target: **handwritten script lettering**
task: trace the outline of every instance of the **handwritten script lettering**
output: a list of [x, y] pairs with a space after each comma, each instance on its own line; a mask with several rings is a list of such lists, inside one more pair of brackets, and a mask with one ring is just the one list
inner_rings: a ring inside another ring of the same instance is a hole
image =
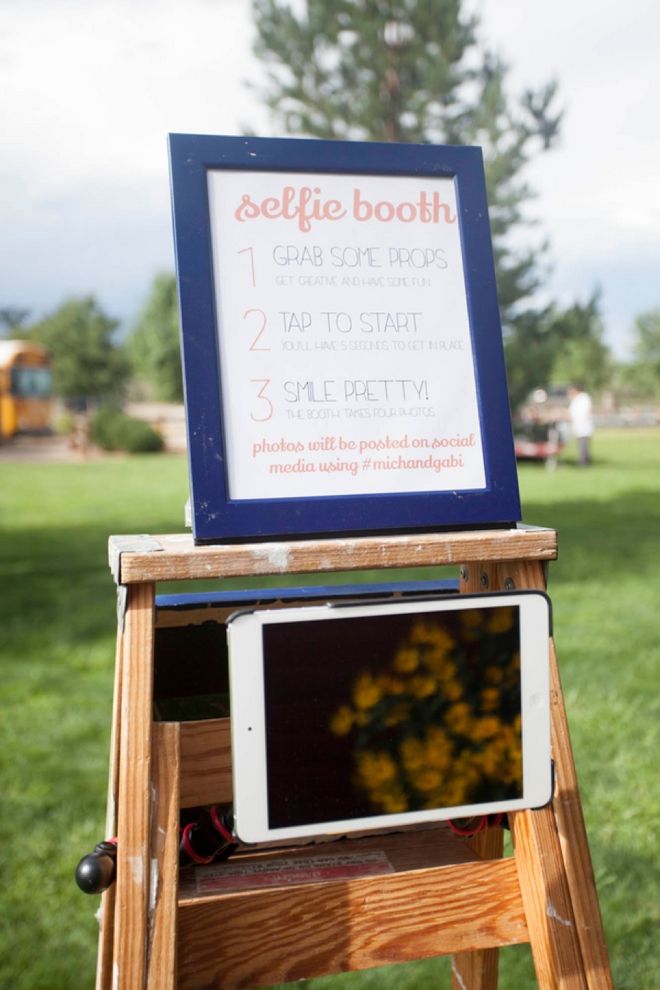
[[[243, 194], [234, 214], [236, 221], [243, 222], [260, 218], [268, 220], [281, 219], [297, 222], [298, 229], [305, 234], [311, 231], [313, 222], [338, 221], [349, 215], [349, 209], [338, 198], [323, 199], [321, 187], [285, 185], [279, 195], [268, 196], [259, 201], [251, 198], [250, 194]], [[350, 205], [350, 215], [357, 222], [393, 223], [456, 224], [457, 216], [449, 204], [443, 201], [439, 193], [420, 190], [415, 199], [396, 202], [388, 200], [372, 201], [358, 188], [354, 188]], [[275, 260], [282, 263], [281, 257]]]

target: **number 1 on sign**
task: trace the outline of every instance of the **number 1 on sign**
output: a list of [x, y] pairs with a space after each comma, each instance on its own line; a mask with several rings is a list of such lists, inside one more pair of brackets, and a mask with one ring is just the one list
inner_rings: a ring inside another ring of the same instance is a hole
[[253, 288], [256, 287], [255, 269], [254, 258], [254, 252], [252, 247], [248, 247], [238, 251], [237, 254], [242, 254], [246, 253], [249, 257], [250, 269], [251, 285]]

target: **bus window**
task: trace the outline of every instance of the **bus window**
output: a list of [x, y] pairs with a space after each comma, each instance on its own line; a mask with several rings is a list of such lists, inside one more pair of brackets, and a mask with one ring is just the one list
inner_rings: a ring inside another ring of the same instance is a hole
[[12, 369], [11, 380], [11, 392], [14, 396], [23, 398], [36, 397], [50, 397], [52, 390], [52, 375], [50, 369], [39, 367], [24, 367], [16, 366]]

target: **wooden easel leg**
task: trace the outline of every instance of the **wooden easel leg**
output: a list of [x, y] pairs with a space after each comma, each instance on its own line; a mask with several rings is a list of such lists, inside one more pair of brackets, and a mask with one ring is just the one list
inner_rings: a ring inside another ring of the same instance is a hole
[[518, 875], [539, 988], [550, 990], [586, 990], [587, 985], [559, 840], [552, 807], [522, 812], [509, 816], [512, 831]]
[[155, 723], [153, 727], [153, 792], [154, 804], [151, 829], [152, 869], [150, 900], [150, 927], [147, 984], [148, 990], [176, 990], [176, 948], [178, 882], [180, 723]]
[[565, 866], [589, 990], [613, 990], [613, 983], [585, 824], [582, 809], [555, 651], [553, 642], [551, 646], [552, 722], [553, 750], [556, 772], [556, 786], [553, 807], [558, 829], [559, 839]]
[[[452, 959], [452, 990], [497, 990], [498, 980], [499, 948], [455, 954]], [[492, 563], [484, 564], [475, 563], [461, 568], [460, 577], [460, 592], [465, 593], [483, 593], [497, 582], [497, 565]], [[468, 840], [471, 847], [484, 859], [492, 859], [501, 858], [503, 849], [503, 834], [501, 829], [489, 829]]]
[[[555, 794], [552, 804], [554, 827], [557, 833], [571, 908], [575, 924], [587, 987], [591, 990], [612, 990], [613, 986], [590, 854], [580, 799], [554, 644], [551, 644], [551, 715], [553, 756], [555, 763]], [[530, 589], [545, 590], [545, 575], [540, 562], [518, 561], [498, 565], [498, 587], [503, 588], [509, 586], [517, 590]]]
[[150, 876], [149, 847], [151, 737], [153, 674], [154, 584], [128, 585], [124, 631], [122, 638], [122, 660], [117, 817], [117, 868], [113, 957], [113, 990], [144, 990], [146, 977], [148, 905]]
[[[116, 818], [118, 779], [121, 696], [122, 656], [122, 630], [119, 626], [116, 643], [112, 719], [109, 757], [109, 773], [104, 840], [116, 836]], [[95, 990], [112, 990], [112, 951], [114, 934], [115, 884], [104, 892], [101, 899], [99, 939]], [[118, 605], [121, 601], [121, 590], [118, 590]], [[120, 614], [118, 620], [120, 624], [123, 620]]]
[[[452, 960], [452, 990], [496, 990], [498, 983], [499, 950], [495, 948], [485, 950], [455, 954]], [[483, 859], [498, 859], [502, 857], [503, 849], [503, 832], [501, 828], [490, 828], [465, 841]]]
[[[534, 958], [540, 985], [550, 987], [584, 987], [590, 990], [611, 990], [612, 982], [578, 789], [556, 658], [553, 645], [551, 649], [552, 735], [556, 782], [555, 796], [551, 808], [511, 816], [522, 895], [528, 920]], [[540, 561], [518, 561], [472, 564], [461, 569], [461, 591], [474, 593], [501, 590], [546, 589], [545, 569]], [[454, 989], [489, 990], [497, 986], [497, 968], [486, 962], [485, 953], [473, 953], [455, 958]]]

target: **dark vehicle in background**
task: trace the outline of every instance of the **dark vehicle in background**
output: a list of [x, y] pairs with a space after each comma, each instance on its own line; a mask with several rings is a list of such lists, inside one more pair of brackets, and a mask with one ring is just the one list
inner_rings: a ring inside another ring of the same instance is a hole
[[547, 386], [533, 391], [514, 417], [513, 426], [515, 456], [519, 460], [543, 461], [548, 469], [555, 469], [559, 456], [565, 444], [567, 431], [566, 427], [569, 400], [567, 388], [562, 386]]

